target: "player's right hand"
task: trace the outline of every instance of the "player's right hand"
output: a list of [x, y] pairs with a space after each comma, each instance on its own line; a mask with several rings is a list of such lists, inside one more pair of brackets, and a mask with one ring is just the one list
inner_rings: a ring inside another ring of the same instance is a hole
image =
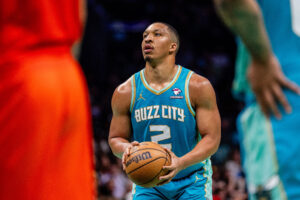
[[292, 109], [284, 93], [283, 94], [283, 89], [288, 89], [294, 92], [299, 95], [300, 94], [300, 90], [299, 86], [287, 79], [287, 78], [282, 71], [279, 63], [275, 56], [271, 56], [268, 62], [263, 64], [252, 60], [247, 72], [247, 77], [253, 91], [255, 93], [256, 99], [262, 110], [264, 114], [268, 117], [272, 114], [278, 119], [282, 118], [277, 103], [282, 105], [286, 113], [291, 113]]
[[175, 155], [172, 151], [166, 148], [164, 148], [169, 154], [171, 157], [171, 165], [167, 166], [163, 166], [163, 169], [168, 171], [168, 173], [166, 175], [159, 177], [159, 179], [161, 182], [156, 185], [159, 186], [169, 183], [183, 168], [184, 170], [183, 163], [180, 158]]
[[125, 166], [126, 162], [126, 161], [128, 157], [130, 154], [132, 147], [140, 145], [138, 144], [140, 143], [136, 141], [132, 141], [134, 142], [128, 143], [128, 145], [125, 150], [123, 154], [122, 159], [123, 170], [125, 170], [126, 164]]

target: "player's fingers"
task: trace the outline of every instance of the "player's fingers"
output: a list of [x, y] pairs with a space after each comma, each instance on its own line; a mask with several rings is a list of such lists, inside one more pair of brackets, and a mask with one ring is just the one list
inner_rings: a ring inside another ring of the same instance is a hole
[[124, 164], [126, 159], [125, 156], [126, 158], [125, 151], [122, 157], [122, 163]]
[[163, 166], [164, 171], [165, 170], [167, 170], [171, 171], [175, 169], [175, 166], [171, 165], [167, 166]]
[[281, 87], [280, 86], [276, 84], [277, 85], [273, 85], [272, 89], [276, 99], [283, 107], [286, 113], [291, 113], [292, 110], [291, 107], [284, 94]]
[[272, 93], [271, 94], [270, 90], [265, 90], [264, 94], [264, 98], [266, 102], [268, 109], [269, 110], [272, 112], [277, 119], [281, 119], [281, 115], [274, 99], [274, 97]]
[[170, 175], [164, 175], [166, 176], [161, 176], [159, 179], [159, 180], [164, 181], [168, 180], [170, 177]]
[[123, 154], [124, 162], [129, 154], [130, 148], [126, 148], [125, 152]]
[[168, 149], [169, 148], [164, 147], [162, 148], [170, 154], [173, 152]]
[[122, 162], [124, 165], [127, 159], [128, 155], [125, 151], [122, 157]]
[[126, 159], [124, 155], [123, 154], [122, 161], [122, 165], [124, 171], [125, 169], [125, 163]]
[[123, 169], [124, 167], [124, 165], [130, 152], [130, 150], [132, 146], [128, 146], [125, 150], [122, 157]]
[[138, 146], [139, 144], [140, 143], [136, 141], [132, 141], [134, 142], [131, 142], [132, 146]]
[[173, 164], [172, 160], [176, 159], [176, 155], [170, 150], [164, 147], [163, 147], [165, 150], [169, 155], [171, 159], [171, 166]]
[[265, 116], [268, 117], [269, 117], [269, 112], [268, 107], [266, 103], [262, 94], [256, 94], [256, 98], [258, 105], [259, 103], [260, 108]]
[[283, 86], [299, 95], [300, 95], [300, 87], [295, 83], [291, 81], [284, 77], [282, 77], [281, 79], [280, 77], [280, 82]]
[[175, 157], [177, 156], [170, 150], [166, 148], [165, 149], [173, 159]]
[[160, 175], [159, 180], [164, 181], [171, 179], [174, 177], [175, 173], [176, 172], [172, 171], [167, 174], [163, 176], [161, 176]]

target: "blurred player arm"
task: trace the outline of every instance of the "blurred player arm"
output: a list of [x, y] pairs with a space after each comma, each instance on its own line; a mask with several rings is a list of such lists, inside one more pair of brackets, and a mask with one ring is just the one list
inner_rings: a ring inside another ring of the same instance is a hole
[[255, 0], [214, 0], [215, 5], [217, 12], [226, 25], [230, 29], [241, 38], [251, 55], [252, 60], [248, 70], [248, 79], [252, 89], [261, 108], [265, 115], [268, 116], [272, 113], [278, 118], [282, 117], [275, 102], [279, 102], [284, 108], [287, 113], [291, 112], [291, 108], [283, 92], [283, 88], [287, 88], [299, 94], [300, 90], [298, 86], [288, 80], [283, 73], [277, 60], [273, 53], [265, 27], [261, 11], [259, 6]]
[[260, 8], [255, 0], [214, 0], [217, 12], [223, 21], [227, 26], [230, 29], [239, 36], [240, 36], [243, 41], [251, 54], [253, 59], [261, 63], [267, 63], [269, 60], [269, 58], [272, 54], [272, 50], [270, 44], [264, 25]]
[[130, 142], [129, 142], [131, 134], [130, 108], [131, 98], [131, 84], [130, 79], [124, 83], [117, 87], [113, 95], [111, 104], [112, 106], [112, 110], [113, 114], [110, 126], [109, 135], [108, 141], [112, 151], [117, 158], [122, 158], [123, 154], [127, 148], [127, 147], [131, 146]]

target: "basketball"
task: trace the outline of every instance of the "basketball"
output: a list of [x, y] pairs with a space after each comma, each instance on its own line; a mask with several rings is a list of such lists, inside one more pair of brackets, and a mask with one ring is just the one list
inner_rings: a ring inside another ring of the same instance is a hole
[[169, 171], [163, 170], [163, 166], [167, 166], [171, 164], [171, 158], [168, 152], [162, 147], [158, 144], [153, 142], [142, 142], [139, 146], [135, 146], [131, 149], [130, 153], [125, 162], [125, 167], [126, 165], [125, 171], [130, 180], [136, 184], [140, 186], [148, 188], [150, 187], [154, 187], [160, 182], [159, 177], [166, 174]]

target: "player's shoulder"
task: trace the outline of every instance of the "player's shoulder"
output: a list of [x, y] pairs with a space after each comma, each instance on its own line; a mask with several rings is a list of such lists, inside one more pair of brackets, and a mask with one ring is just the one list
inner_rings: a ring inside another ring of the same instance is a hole
[[112, 101], [112, 106], [115, 107], [115, 106], [119, 107], [119, 106], [127, 108], [127, 107], [129, 108], [131, 101], [132, 86], [131, 81], [132, 77], [131, 77], [117, 87], [114, 92], [113, 94]]
[[193, 90], [202, 90], [208, 87], [211, 87], [211, 84], [209, 80], [203, 76], [199, 75], [200, 74], [193, 73], [191, 76], [189, 84], [189, 88]]
[[203, 104], [203, 102], [212, 101], [214, 101], [215, 97], [215, 93], [213, 87], [208, 79], [203, 76], [193, 73], [190, 79], [189, 86], [189, 95], [191, 100], [192, 106]]
[[132, 77], [131, 77], [117, 87], [115, 90], [115, 94], [116, 92], [117, 94], [122, 96], [125, 95], [125, 96], [127, 95], [131, 95], [132, 85], [131, 86], [131, 81]]

